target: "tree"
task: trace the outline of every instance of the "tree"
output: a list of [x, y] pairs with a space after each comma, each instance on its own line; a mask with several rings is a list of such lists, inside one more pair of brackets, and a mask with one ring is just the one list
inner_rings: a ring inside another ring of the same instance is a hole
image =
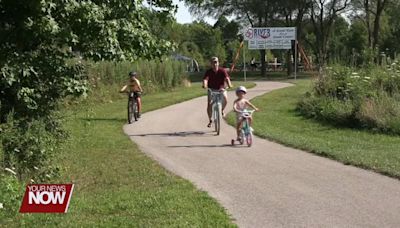
[[[281, 1], [279, 8], [280, 15], [279, 20], [283, 21], [285, 26], [292, 27], [296, 27], [297, 31], [297, 41], [302, 44], [302, 39], [303, 27], [304, 17], [309, 10], [311, 6], [313, 0], [300, 0], [296, 1], [290, 0]], [[292, 65], [288, 63], [288, 75], [292, 74]], [[292, 47], [292, 53], [293, 59], [298, 58], [295, 54], [294, 50], [296, 43]], [[287, 53], [287, 63], [290, 58], [290, 50]]]
[[[70, 94], [81, 94], [86, 91], [83, 70], [79, 62], [69, 61], [77, 56], [87, 59], [100, 60], [133, 60], [140, 57], [149, 58], [159, 57], [168, 51], [171, 46], [170, 42], [159, 39], [150, 32], [141, 7], [141, 1], [134, 1], [126, 0], [122, 1], [112, 0], [106, 1], [98, 0], [94, 1], [86, 0], [2, 0], [0, 4], [0, 74], [1, 102], [0, 119], [3, 123], [8, 115], [12, 110], [16, 118], [37, 118], [49, 115], [56, 107], [58, 100]], [[164, 15], [166, 11], [172, 11], [173, 7], [166, 1], [157, 1], [162, 9], [159, 13]]]
[[[190, 9], [194, 12], [200, 15], [204, 15], [204, 14], [218, 17], [222, 15], [235, 15], [239, 20], [252, 27], [290, 26], [295, 26], [298, 30], [298, 37], [301, 37], [302, 26], [303, 18], [307, 11], [309, 10], [312, 0], [267, 0], [269, 1], [261, 0], [247, 0], [243, 1], [231, 0], [223, 1], [225, 0], [185, 0], [191, 6]], [[266, 75], [265, 54], [265, 50], [260, 50], [261, 62], [261, 72], [264, 77]]]
[[[61, 139], [59, 123], [53, 115], [60, 101], [67, 96], [85, 94], [87, 90], [84, 68], [80, 62], [81, 58], [97, 61], [104, 60], [134, 60], [140, 58], [157, 58], [170, 51], [172, 44], [151, 33], [140, 0], [0, 0], [0, 138], [6, 167], [19, 165], [20, 177], [25, 173], [27, 178], [31, 178], [36, 173], [48, 174], [50, 156], [46, 154], [54, 150], [55, 138]], [[175, 9], [169, 0], [160, 0], [155, 2], [157, 11], [152, 12], [162, 18], [166, 16]]]
[[[356, 12], [356, 15], [360, 18], [362, 18], [364, 22], [368, 32], [368, 43], [369, 47], [376, 51], [379, 41], [379, 37], [381, 26], [381, 18], [384, 10], [391, 1], [392, 0], [354, 0], [352, 2]], [[357, 11], [360, 10], [362, 11]]]
[[[196, 13], [199, 15], [210, 15], [218, 18], [223, 15], [230, 15], [234, 14], [240, 21], [247, 20], [247, 24], [249, 24], [253, 27], [265, 27], [269, 25], [277, 11], [280, 1], [276, 0], [270, 0], [266, 1], [262, 0], [248, 0], [244, 1], [230, 0], [185, 0], [190, 6], [191, 11]], [[260, 50], [261, 62], [261, 72], [264, 77], [266, 75], [265, 50]]]
[[319, 67], [319, 71], [321, 72], [325, 66], [327, 62], [328, 45], [329, 43], [334, 23], [340, 13], [344, 11], [348, 6], [350, 0], [314, 0], [311, 9], [310, 16], [315, 36], [315, 45], [313, 45]]
[[225, 16], [221, 16], [214, 25], [213, 28], [215, 29], [219, 29], [222, 33], [222, 37], [224, 41], [224, 45], [225, 44], [230, 41], [235, 40], [237, 40], [238, 36], [239, 30], [240, 25], [236, 22], [232, 20], [233, 21], [228, 21], [226, 17]]
[[388, 16], [389, 32], [388, 36], [383, 40], [382, 45], [382, 49], [386, 51], [384, 52], [389, 52], [392, 56], [393, 58], [396, 53], [400, 53], [400, 45], [399, 41], [400, 33], [400, 18], [399, 14], [400, 10], [400, 2], [398, 2], [392, 1], [389, 5], [385, 11], [386, 12]]
[[350, 62], [352, 66], [360, 65], [362, 63], [363, 59], [360, 55], [367, 49], [368, 45], [368, 38], [367, 31], [363, 23], [360, 19], [354, 19], [350, 27], [350, 31], [347, 40], [347, 48], [350, 52], [351, 57], [351, 61]]
[[344, 17], [338, 16], [338, 18], [336, 19], [332, 29], [331, 41], [329, 42], [328, 53], [328, 62], [330, 63], [347, 62], [349, 61], [348, 57], [349, 55], [347, 46], [349, 37], [350, 37], [349, 28], [350, 26]]

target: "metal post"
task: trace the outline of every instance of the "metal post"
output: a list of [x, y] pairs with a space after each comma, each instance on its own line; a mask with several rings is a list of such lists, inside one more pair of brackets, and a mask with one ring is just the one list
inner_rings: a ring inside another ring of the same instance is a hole
[[246, 61], [245, 54], [246, 48], [244, 48], [243, 53], [243, 59], [244, 69], [243, 67], [244, 71], [244, 79], [245, 83], [247, 79], [246, 74], [246, 69], [247, 71], [246, 66]]
[[294, 72], [295, 70], [294, 74], [294, 78], [296, 81], [297, 77], [297, 57], [298, 59], [297, 54], [298, 50], [297, 49], [297, 45], [298, 47], [297, 42], [297, 38], [295, 41], [295, 56], [294, 61], [295, 67]]

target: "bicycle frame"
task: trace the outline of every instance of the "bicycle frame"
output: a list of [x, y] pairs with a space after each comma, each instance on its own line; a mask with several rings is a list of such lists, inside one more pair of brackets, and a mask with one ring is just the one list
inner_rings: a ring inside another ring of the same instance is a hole
[[245, 110], [241, 112], [240, 112], [242, 117], [244, 120], [242, 124], [241, 133], [241, 137], [242, 139], [246, 138], [247, 144], [250, 147], [252, 145], [253, 137], [249, 122], [249, 117], [250, 119], [252, 115], [255, 110]]
[[215, 119], [214, 113], [215, 115], [216, 110], [218, 110], [218, 106], [222, 106], [222, 100], [223, 92], [225, 91], [214, 91], [210, 89], [209, 89], [211, 96], [210, 103], [212, 106], [213, 119], [214, 117]]
[[222, 98], [224, 91], [217, 91], [210, 89], [208, 89], [210, 93], [211, 98], [210, 99], [210, 103], [212, 106], [212, 119], [214, 120], [215, 130], [217, 133], [218, 136], [220, 132], [220, 124], [222, 113]]
[[241, 114], [242, 114], [242, 118], [244, 118], [243, 124], [242, 127], [242, 131], [243, 129], [244, 133], [248, 133], [247, 134], [250, 132], [250, 128], [249, 119], [252, 115], [254, 111], [255, 110], [245, 110], [247, 111], [242, 111]]
[[130, 125], [133, 121], [133, 118], [136, 122], [138, 118], [137, 105], [137, 97], [135, 97], [134, 92], [129, 92], [128, 95], [128, 122]]

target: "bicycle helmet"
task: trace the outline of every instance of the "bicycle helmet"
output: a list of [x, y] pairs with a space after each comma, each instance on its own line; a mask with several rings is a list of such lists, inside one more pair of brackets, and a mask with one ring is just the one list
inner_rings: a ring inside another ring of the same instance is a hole
[[131, 71], [131, 73], [130, 71], [128, 75], [131, 77], [134, 76], [137, 76], [137, 72], [133, 71]]
[[239, 86], [236, 90], [236, 94], [237, 93], [241, 91], [245, 93], [246, 94], [247, 93], [247, 89], [243, 86]]

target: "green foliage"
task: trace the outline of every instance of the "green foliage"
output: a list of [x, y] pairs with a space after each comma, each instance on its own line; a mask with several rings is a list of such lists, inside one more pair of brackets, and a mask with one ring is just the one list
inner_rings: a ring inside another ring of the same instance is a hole
[[212, 56], [218, 56], [221, 62], [231, 61], [232, 57], [226, 58], [229, 53], [227, 43], [230, 41], [238, 40], [238, 36], [239, 24], [235, 21], [228, 21], [225, 17], [221, 17], [219, 22], [212, 26], [202, 21], [189, 24], [180, 24], [169, 21], [165, 24], [161, 26], [159, 21], [157, 21], [151, 25], [152, 31], [155, 35], [171, 40], [176, 44], [177, 48], [176, 52], [181, 55], [190, 57], [196, 60], [200, 66], [204, 66], [208, 67], [209, 58]]
[[331, 123], [337, 125], [369, 128], [384, 132], [400, 134], [399, 122], [400, 110], [400, 68], [397, 62], [386, 68], [372, 66], [361, 69], [356, 69], [345, 67], [336, 66], [328, 69], [327, 73], [316, 81], [312, 92], [308, 92], [301, 100], [298, 104], [297, 109], [302, 115]]
[[[357, 57], [361, 57], [360, 55], [364, 49], [368, 46], [368, 37], [367, 30], [361, 20], [354, 20], [351, 25], [350, 28], [349, 35], [347, 40], [347, 44], [348, 48], [350, 48], [352, 55], [357, 54]], [[356, 63], [360, 64], [363, 62], [358, 62]]]
[[394, 133], [400, 133], [400, 100], [389, 96], [385, 92], [376, 97], [373, 97], [369, 99], [365, 99], [361, 105], [360, 110], [357, 114], [357, 118], [364, 124], [370, 127], [372, 126], [375, 130]]
[[175, 87], [182, 85], [187, 76], [186, 71], [186, 63], [166, 59], [162, 61], [155, 60], [149, 61], [141, 60], [134, 63], [126, 62], [121, 62], [117, 63], [113, 62], [99, 62], [95, 63], [91, 62], [86, 62], [88, 73], [89, 81], [95, 92], [97, 87], [101, 84], [119, 84], [121, 86], [129, 80], [128, 74], [130, 71], [134, 71], [138, 72], [138, 77], [144, 89], [145, 93], [150, 93], [163, 90], [169, 90]]
[[238, 38], [239, 28], [239, 24], [236, 22], [232, 20], [233, 21], [228, 21], [228, 19], [224, 16], [220, 16], [217, 21], [214, 25], [214, 29], [218, 28], [219, 29], [220, 29], [222, 33], [222, 37], [224, 41], [224, 43], [228, 42], [230, 40], [236, 40], [237, 36]]
[[[1, 103], [0, 118], [3, 123], [7, 115], [14, 109], [15, 118], [21, 118], [47, 115], [56, 108], [57, 101], [70, 94], [79, 95], [86, 93], [86, 84], [79, 61], [70, 61], [76, 54], [82, 57], [96, 60], [134, 60], [142, 57], [150, 59], [161, 56], [171, 49], [171, 43], [160, 39], [150, 33], [146, 20], [143, 16], [143, 11], [137, 1], [90, 1], [62, 0], [26, 1], [0, 1], [0, 73]], [[157, 3], [168, 9], [166, 2], [161, 1]]]
[[355, 107], [352, 101], [345, 101], [334, 98], [322, 98], [318, 99], [318, 98], [313, 97], [311, 98], [303, 98], [299, 103], [297, 108], [301, 114], [309, 118], [315, 118], [322, 121], [329, 123], [343, 126], [344, 125], [350, 126], [354, 125], [355, 118], [354, 117], [355, 111]]
[[[104, 60], [115, 61], [159, 58], [172, 50], [172, 43], [161, 38], [151, 33], [141, 0], [102, 1], [82, 0], [20, 0], [18, 1], [0, 1], [0, 123], [2, 127], [1, 148], [4, 154], [4, 167], [14, 167], [20, 180], [26, 180], [33, 179], [37, 181], [45, 180], [57, 174], [57, 168], [50, 164], [51, 159], [56, 150], [62, 132], [60, 123], [55, 116], [60, 101], [69, 96], [77, 96], [86, 95], [88, 91], [87, 71], [80, 59], [90, 59], [96, 61]], [[154, 1], [154, 16], [166, 19], [175, 8], [169, 0]], [[176, 84], [173, 80], [164, 84]]]
[[206, 62], [208, 63], [209, 58], [213, 56], [218, 56], [221, 62], [224, 62], [226, 58], [225, 49], [223, 45], [222, 36], [222, 32], [218, 29], [214, 29], [209, 25], [203, 22], [196, 22], [188, 26], [189, 32], [187, 39], [193, 41], [199, 48]]
[[2, 132], [1, 141], [3, 153], [3, 163], [2, 167], [15, 170], [17, 176], [20, 181], [40, 182], [43, 181], [48, 180], [58, 175], [59, 167], [51, 163], [52, 158], [57, 151], [59, 143], [63, 135], [59, 133], [53, 132], [46, 128], [57, 128], [51, 126], [52, 119], [45, 121], [44, 119], [36, 120], [30, 122], [18, 121], [11, 119], [9, 119], [7, 123], [2, 125], [1, 130]]
[[388, 28], [388, 33], [383, 40], [381, 46], [382, 44], [382, 50], [394, 57], [395, 54], [400, 52], [400, 42], [398, 42], [398, 38], [400, 37], [400, 18], [399, 14], [400, 10], [400, 2], [398, 1], [391, 1], [390, 3], [389, 1], [389, 6], [385, 12], [386, 13], [387, 13], [388, 20], [387, 24]]
[[85, 77], [83, 76], [82, 66], [78, 63], [67, 64], [63, 59], [58, 56], [61, 52], [46, 50], [41, 50], [20, 56], [16, 54], [7, 59], [7, 63], [0, 68], [0, 75], [3, 75], [0, 79], [1, 94], [0, 103], [2, 104], [0, 108], [0, 122], [4, 122], [10, 113], [14, 114], [13, 119], [36, 119], [45, 116], [49, 116], [55, 110], [60, 99], [69, 95], [77, 96], [86, 94], [87, 90]]
[[349, 29], [349, 25], [343, 17], [338, 17], [335, 22], [333, 26], [333, 29], [330, 42], [329, 43], [329, 49], [328, 54], [330, 57], [330, 62], [335, 62], [348, 61], [348, 60], [347, 56], [349, 52], [347, 49], [347, 42], [349, 35], [350, 30]]
[[[0, 221], [5, 221], [8, 218], [12, 217], [17, 214], [19, 207], [21, 203], [22, 195], [21, 195], [23, 187], [22, 185], [12, 173], [11, 175], [12, 170], [10, 171], [6, 171], [6, 173], [0, 172]], [[1, 226], [2, 222], [0, 222]]]

